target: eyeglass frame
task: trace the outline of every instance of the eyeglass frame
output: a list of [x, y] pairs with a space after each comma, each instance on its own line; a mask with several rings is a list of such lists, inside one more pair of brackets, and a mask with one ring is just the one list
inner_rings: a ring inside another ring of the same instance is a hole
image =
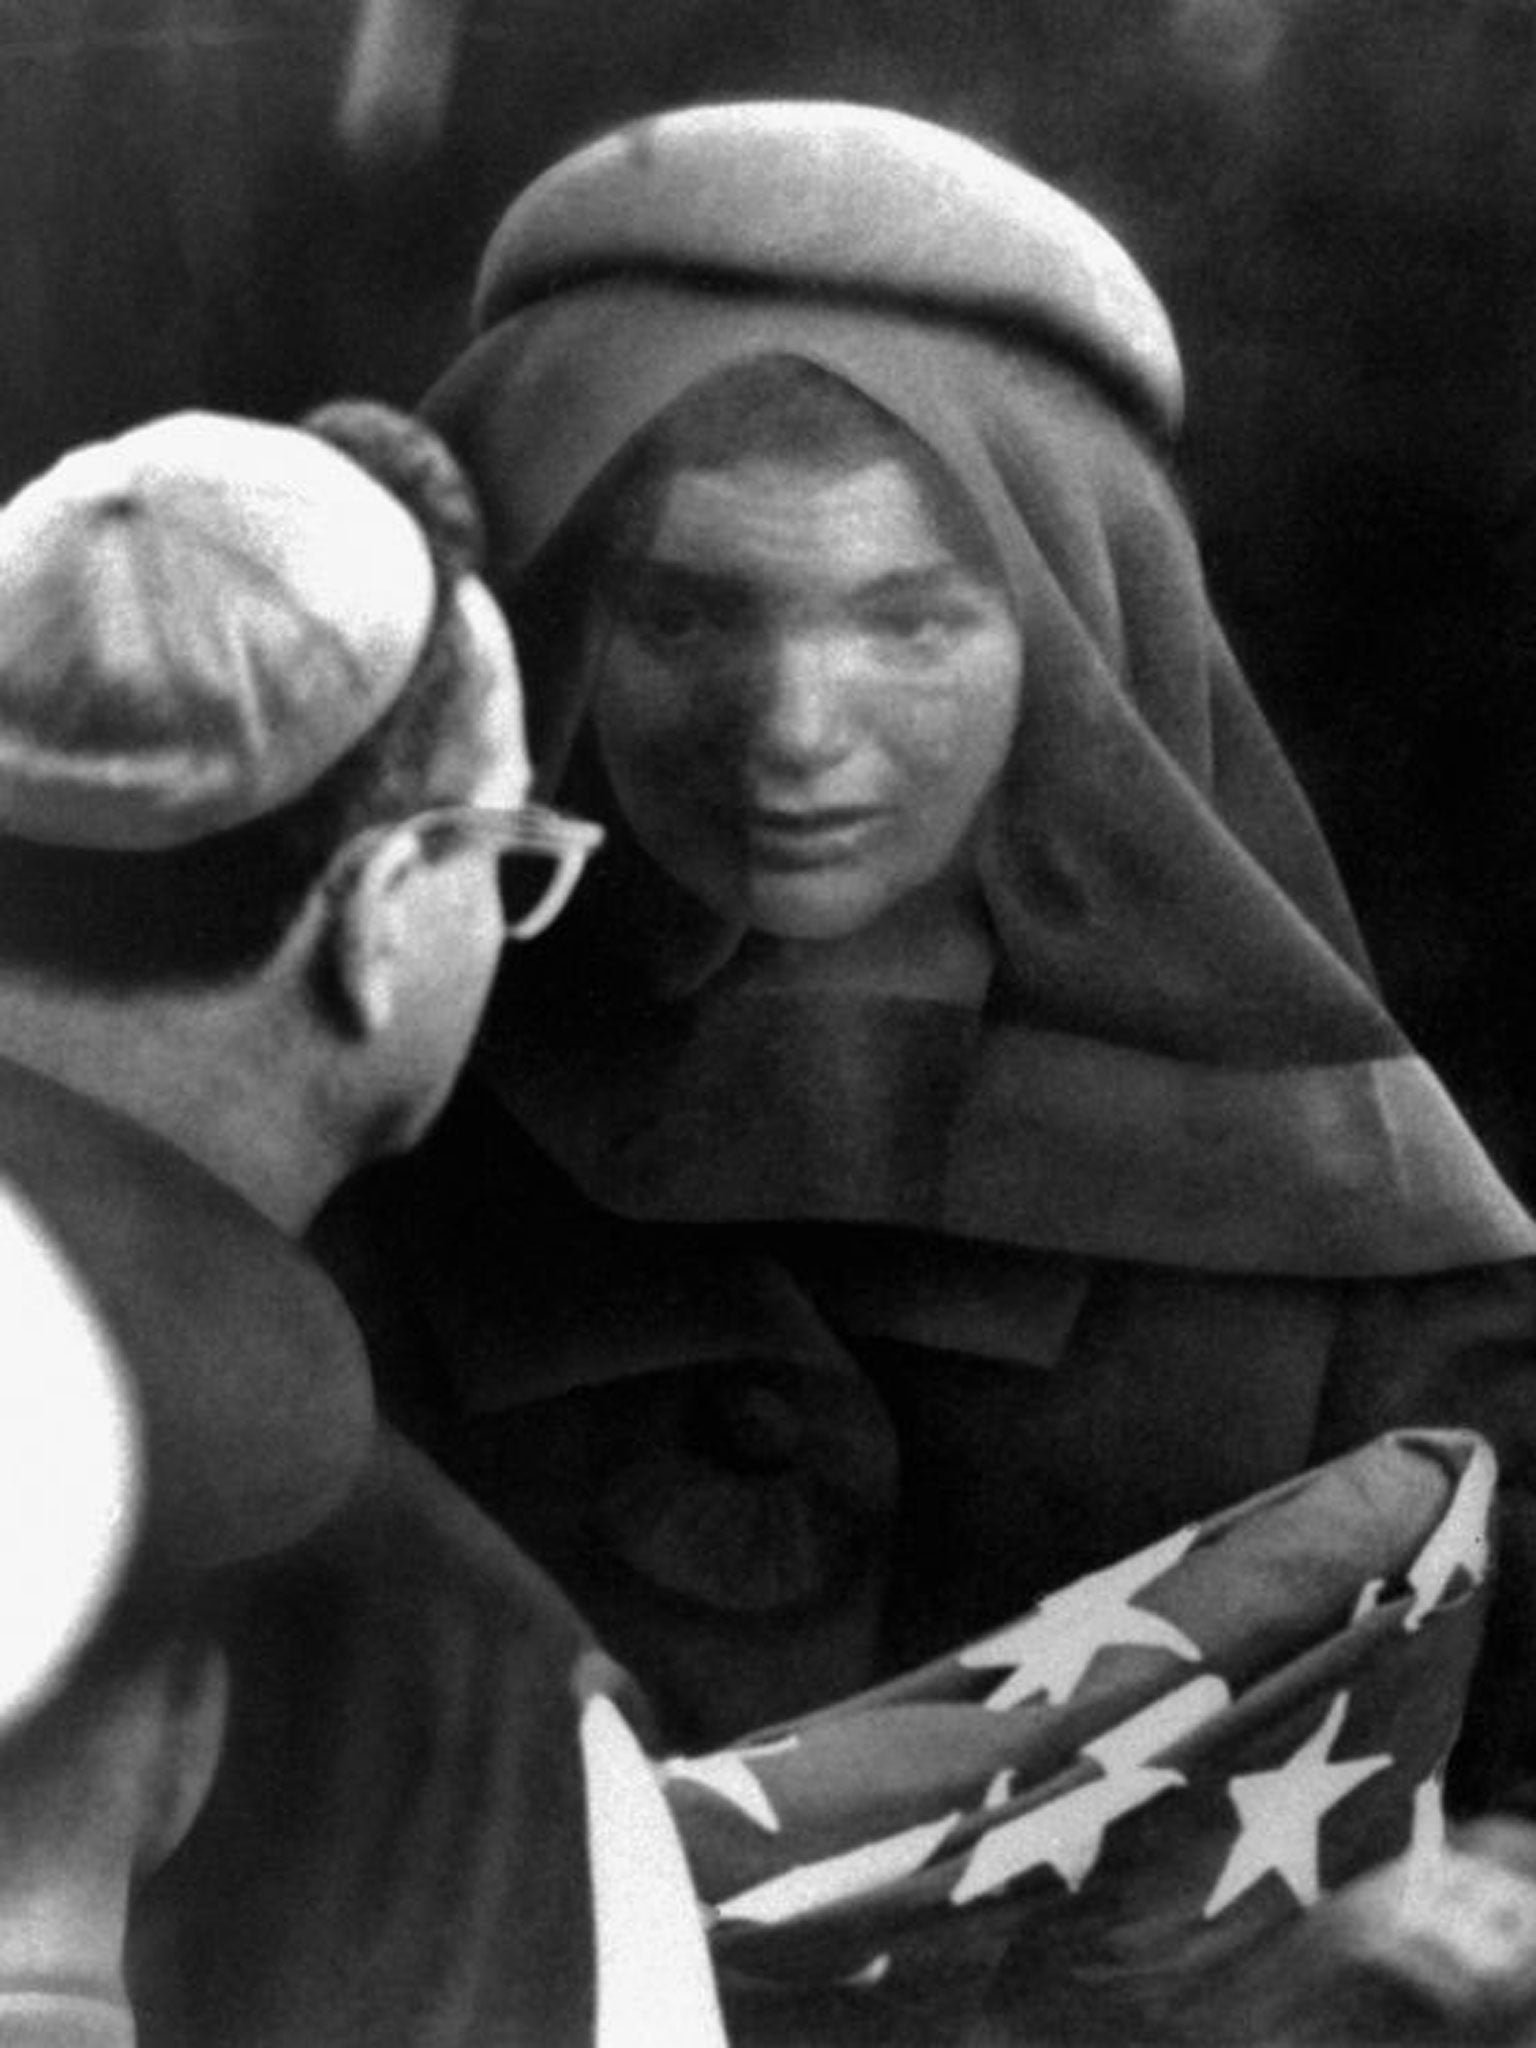
[[396, 821], [392, 829], [413, 828], [427, 833], [459, 831], [497, 841], [505, 854], [524, 850], [547, 854], [556, 861], [555, 873], [530, 912], [504, 926], [504, 939], [520, 944], [545, 932], [565, 910], [592, 856], [607, 837], [604, 826], [535, 802], [504, 808], [462, 803], [427, 806]]

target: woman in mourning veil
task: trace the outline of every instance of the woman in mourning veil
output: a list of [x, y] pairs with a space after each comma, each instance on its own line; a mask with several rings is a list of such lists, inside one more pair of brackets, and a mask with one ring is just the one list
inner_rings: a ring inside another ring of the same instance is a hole
[[1327, 847], [1214, 615], [1167, 455], [1181, 418], [1181, 367], [1162, 306], [1119, 243], [1064, 196], [980, 144], [896, 112], [812, 103], [699, 108], [633, 124], [558, 163], [510, 206], [483, 258], [472, 342], [424, 406], [475, 475], [489, 510], [493, 576], [515, 626], [546, 794], [605, 821], [610, 843], [559, 929], [509, 960], [473, 1071], [425, 1154], [380, 1176], [332, 1230], [397, 1413], [558, 1578], [650, 1690], [666, 1740], [716, 1741], [842, 1695], [948, 1646], [1173, 1527], [1402, 1422], [1454, 1421], [1486, 1430], [1504, 1459], [1505, 1612], [1463, 1790], [1482, 1801], [1510, 1783], [1535, 1700], [1530, 1594], [1533, 1227], [1383, 1003]]

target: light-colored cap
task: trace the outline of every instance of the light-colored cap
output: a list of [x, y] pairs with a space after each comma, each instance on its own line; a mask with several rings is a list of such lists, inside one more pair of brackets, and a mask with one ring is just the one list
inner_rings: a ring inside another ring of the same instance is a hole
[[559, 161], [516, 198], [489, 243], [479, 275], [473, 314], [481, 330], [552, 292], [626, 272], [702, 275], [815, 294], [831, 291], [934, 312], [985, 319], [1063, 348], [1109, 379], [1166, 433], [1178, 426], [1183, 402], [1182, 368], [1167, 313], [1131, 255], [1099, 221], [1056, 188], [970, 137], [893, 110], [843, 102], [779, 101], [696, 107], [635, 121]]
[[70, 452], [0, 509], [0, 832], [52, 845], [125, 850], [166, 849], [233, 828], [295, 799], [382, 717], [407, 683], [430, 632], [436, 580], [426, 541], [407, 509], [347, 457], [306, 431], [215, 414], [186, 411]]

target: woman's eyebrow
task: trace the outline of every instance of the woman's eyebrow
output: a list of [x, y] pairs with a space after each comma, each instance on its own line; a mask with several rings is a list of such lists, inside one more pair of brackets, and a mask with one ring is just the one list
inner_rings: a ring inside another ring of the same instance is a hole
[[[661, 588], [704, 595], [749, 592], [761, 587], [761, 578], [737, 568], [646, 553], [622, 556], [612, 563], [608, 575], [616, 588]], [[883, 569], [850, 585], [845, 595], [856, 601], [939, 601], [982, 587], [984, 579], [955, 558], [945, 554], [935, 559]]]
[[925, 598], [952, 595], [962, 588], [980, 587], [981, 579], [957, 560], [947, 555], [934, 561], [885, 571], [860, 586], [861, 595], [877, 597]]
[[750, 579], [733, 570], [648, 554], [638, 554], [619, 558], [611, 566], [610, 577], [621, 586], [660, 585], [664, 587], [703, 591], [725, 591], [749, 587]]

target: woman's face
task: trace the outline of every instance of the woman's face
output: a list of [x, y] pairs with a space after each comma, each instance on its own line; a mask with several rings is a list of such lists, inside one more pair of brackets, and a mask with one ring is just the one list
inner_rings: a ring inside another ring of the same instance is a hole
[[951, 551], [911, 471], [895, 455], [844, 468], [758, 454], [729, 467], [681, 468], [665, 483], [650, 539], [609, 565], [595, 609], [586, 655], [599, 666], [595, 716], [602, 753], [619, 804], [640, 844], [676, 881], [723, 916], [782, 938], [833, 940], [855, 931], [949, 869], [1009, 750], [1020, 690], [1021, 638], [1003, 591]]

